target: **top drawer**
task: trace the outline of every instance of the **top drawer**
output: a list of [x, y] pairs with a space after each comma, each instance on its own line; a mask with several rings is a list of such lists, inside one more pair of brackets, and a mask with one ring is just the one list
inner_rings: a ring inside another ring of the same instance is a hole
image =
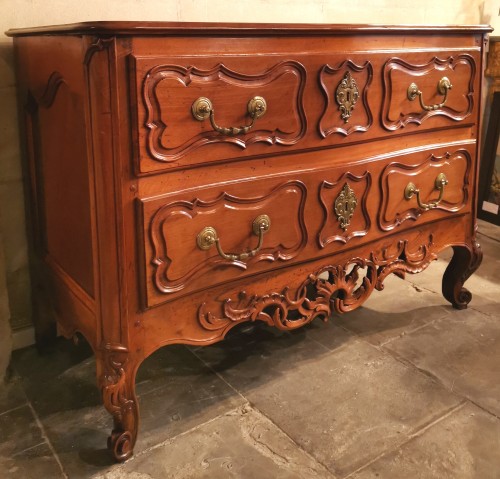
[[137, 123], [138, 153], [141, 173], [159, 169], [180, 167], [238, 157], [259, 154], [259, 147], [267, 146], [266, 153], [270, 151], [269, 145], [281, 148], [297, 144], [307, 132], [304, 99], [306, 68], [298, 61], [266, 55], [252, 57], [237, 55], [218, 57], [133, 57], [137, 100]]
[[[470, 48], [463, 51], [404, 51], [360, 52], [253, 54], [230, 54], [189, 56], [131, 55], [131, 81], [136, 173], [140, 174], [248, 157], [289, 153], [293, 150], [316, 149], [376, 139], [403, 133], [462, 125], [472, 127], [477, 109], [476, 93], [479, 89], [477, 69], [478, 52]], [[464, 133], [468, 139], [474, 131]]]

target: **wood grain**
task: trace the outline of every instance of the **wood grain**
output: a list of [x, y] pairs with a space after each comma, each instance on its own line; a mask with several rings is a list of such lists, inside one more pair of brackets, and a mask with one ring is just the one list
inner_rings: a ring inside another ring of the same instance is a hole
[[[261, 321], [283, 330], [296, 329], [318, 317], [326, 321], [332, 312], [346, 313], [360, 306], [392, 274], [419, 273], [450, 245], [456, 251], [443, 279], [443, 295], [456, 308], [465, 308], [472, 297], [463, 284], [479, 266], [482, 257], [476, 237], [477, 172], [484, 41], [488, 26], [423, 27], [355, 25], [203, 24], [140, 22], [94, 22], [11, 31], [17, 55], [20, 108], [26, 119], [25, 136], [29, 223], [32, 229], [33, 284], [39, 345], [48, 337], [51, 313], [37, 307], [48, 302], [63, 335], [84, 334], [96, 354], [98, 385], [114, 424], [108, 445], [115, 460], [122, 461], [132, 456], [140, 421], [134, 377], [143, 359], [167, 344], [208, 345], [223, 339], [231, 328], [248, 321]], [[191, 103], [202, 95], [213, 100], [216, 121], [224, 127], [249, 124], [246, 103], [254, 95], [265, 96], [269, 110], [248, 132], [231, 136], [215, 131], [208, 121], [199, 122], [191, 115]], [[208, 225], [216, 229], [224, 252], [238, 253], [254, 249], [258, 238], [251, 230], [254, 218], [266, 213], [272, 222], [259, 251], [245, 259], [225, 259], [213, 248], [204, 251], [197, 246], [197, 234]], [[453, 84], [447, 104], [429, 113], [407, 98], [408, 84], [416, 81], [428, 103], [439, 103], [435, 85], [446, 74]], [[337, 86], [348, 72], [357, 83], [360, 95], [347, 124], [335, 99]], [[443, 172], [449, 178], [440, 204], [426, 211], [403, 195], [410, 180], [421, 190], [421, 200], [428, 203], [436, 199], [435, 176]], [[349, 225], [343, 227], [334, 205], [346, 184], [357, 198]]]

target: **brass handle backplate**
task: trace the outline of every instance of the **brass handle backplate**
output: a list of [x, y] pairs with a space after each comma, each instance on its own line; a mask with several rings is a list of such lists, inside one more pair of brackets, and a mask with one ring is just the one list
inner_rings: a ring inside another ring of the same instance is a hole
[[252, 120], [250, 124], [248, 125], [237, 127], [220, 127], [215, 121], [214, 115], [215, 115], [212, 103], [207, 97], [199, 97], [191, 106], [193, 116], [196, 120], [201, 121], [209, 118], [213, 129], [222, 134], [228, 136], [235, 136], [241, 134], [246, 134], [254, 125], [256, 120], [264, 115], [267, 109], [267, 104], [265, 99], [259, 96], [255, 96], [247, 103], [247, 110]]
[[441, 108], [445, 105], [447, 98], [448, 92], [452, 87], [450, 80], [446, 77], [444, 77], [439, 80], [437, 87], [437, 90], [440, 95], [444, 95], [443, 101], [440, 103], [432, 105], [425, 105], [422, 98], [424, 94], [419, 89], [416, 83], [411, 83], [408, 88], [407, 92], [407, 96], [410, 101], [414, 101], [418, 95], [420, 104], [423, 109], [427, 111], [432, 111]]
[[252, 228], [253, 234], [259, 237], [258, 244], [254, 249], [240, 253], [225, 253], [222, 249], [217, 232], [213, 227], [209, 226], [204, 228], [197, 236], [197, 244], [200, 249], [204, 250], [208, 250], [215, 244], [219, 255], [226, 260], [235, 261], [243, 261], [254, 256], [262, 248], [264, 234], [269, 231], [271, 225], [271, 221], [268, 215], [260, 215], [253, 221]]
[[434, 200], [428, 203], [422, 203], [420, 197], [420, 191], [413, 182], [408, 183], [404, 191], [404, 196], [406, 200], [410, 200], [415, 194], [419, 208], [425, 211], [432, 209], [437, 207], [441, 201], [443, 197], [444, 192], [444, 188], [448, 183], [447, 177], [444, 173], [440, 173], [435, 180], [435, 187], [439, 192], [439, 196], [437, 200]]

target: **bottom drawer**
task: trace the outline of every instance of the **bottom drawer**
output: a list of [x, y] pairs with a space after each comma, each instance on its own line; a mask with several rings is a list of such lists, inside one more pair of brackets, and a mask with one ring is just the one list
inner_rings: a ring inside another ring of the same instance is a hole
[[144, 273], [146, 277], [143, 306], [150, 307], [219, 284], [335, 253], [346, 247], [375, 239], [395, 228], [433, 220], [444, 215], [466, 212], [469, 207], [469, 180], [473, 153], [466, 147], [450, 152], [443, 147], [438, 150], [415, 151], [368, 160], [360, 159], [340, 168], [325, 168], [304, 172], [289, 172], [224, 183], [140, 200]]

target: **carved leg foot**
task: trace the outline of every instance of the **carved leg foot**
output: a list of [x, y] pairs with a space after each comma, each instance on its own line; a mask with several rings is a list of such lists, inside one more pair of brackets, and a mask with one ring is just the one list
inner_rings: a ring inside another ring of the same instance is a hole
[[442, 288], [443, 296], [457, 309], [465, 309], [472, 298], [472, 294], [463, 286], [465, 282], [477, 269], [481, 263], [483, 254], [479, 244], [475, 240], [471, 247], [457, 246], [453, 247], [454, 253], [453, 257], [444, 274], [442, 282]]
[[111, 435], [108, 439], [108, 447], [111, 451], [115, 460], [119, 462], [123, 462], [132, 456], [137, 436], [139, 419], [139, 412], [137, 400], [135, 393], [135, 374], [138, 366], [130, 360], [128, 349], [121, 345], [106, 344], [101, 351], [97, 361], [99, 384], [102, 394], [104, 405], [113, 417], [114, 425]]

